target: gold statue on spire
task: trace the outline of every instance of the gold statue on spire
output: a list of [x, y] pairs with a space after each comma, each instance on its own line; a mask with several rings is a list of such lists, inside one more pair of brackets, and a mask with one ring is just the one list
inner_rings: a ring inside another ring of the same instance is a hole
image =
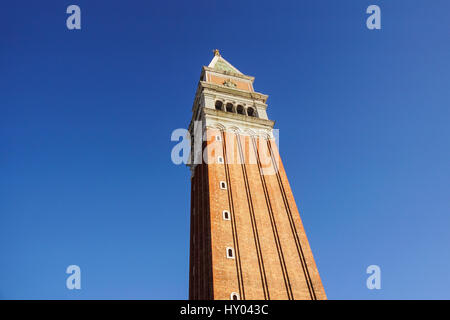
[[216, 50], [213, 50], [215, 56], [221, 56], [220, 53], [219, 49], [214, 49]]

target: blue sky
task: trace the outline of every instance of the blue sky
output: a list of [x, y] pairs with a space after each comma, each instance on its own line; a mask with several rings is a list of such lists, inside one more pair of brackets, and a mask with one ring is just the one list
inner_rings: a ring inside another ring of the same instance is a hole
[[[17, 299], [187, 299], [188, 289], [189, 197], [189, 170], [170, 161], [172, 130], [187, 127], [201, 66], [209, 64], [213, 48], [219, 48], [225, 58], [246, 74], [255, 76], [255, 90], [270, 95], [268, 113], [280, 131], [280, 150], [329, 299], [449, 299], [450, 227], [450, 89], [450, 30], [448, 21], [449, 1], [231, 1], [59, 1], [1, 2], [0, 28], [0, 299]], [[82, 30], [69, 32], [66, 27], [66, 7], [72, 3], [82, 7]], [[382, 30], [367, 30], [365, 10], [371, 3], [381, 6]], [[366, 267], [373, 264], [382, 267], [382, 290], [366, 289]], [[68, 290], [65, 286], [67, 265], [81, 266], [82, 290]]]

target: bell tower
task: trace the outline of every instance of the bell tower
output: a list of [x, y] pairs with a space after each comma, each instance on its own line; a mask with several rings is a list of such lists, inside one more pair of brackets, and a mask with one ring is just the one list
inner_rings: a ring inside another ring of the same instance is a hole
[[273, 127], [275, 122], [268, 118], [266, 101], [269, 96], [253, 91], [254, 77], [245, 75], [223, 58], [219, 51], [215, 49], [213, 58], [208, 66], [203, 66], [192, 109], [193, 114], [189, 129], [191, 140], [191, 154], [189, 162], [191, 173], [191, 211], [189, 299], [252, 300], [279, 299], [283, 300], [300, 299], [326, 299], [325, 293], [276, 144]]

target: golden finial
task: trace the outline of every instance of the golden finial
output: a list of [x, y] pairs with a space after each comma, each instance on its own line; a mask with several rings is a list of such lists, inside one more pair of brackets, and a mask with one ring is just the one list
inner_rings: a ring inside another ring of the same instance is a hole
[[221, 56], [220, 53], [221, 52], [217, 49], [216, 49], [214, 50], [213, 51], [215, 56]]

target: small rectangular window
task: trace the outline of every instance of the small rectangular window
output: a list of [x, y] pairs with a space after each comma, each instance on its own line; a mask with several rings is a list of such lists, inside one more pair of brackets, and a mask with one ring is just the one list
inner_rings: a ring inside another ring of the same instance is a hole
[[223, 189], [227, 189], [227, 185], [226, 182], [222, 181], [220, 183], [220, 188]]
[[226, 220], [230, 220], [230, 212], [229, 212], [226, 210], [224, 210], [223, 213], [223, 219]]
[[222, 156], [218, 156], [218, 162], [219, 164], [223, 164], [224, 162], [224, 160]]
[[231, 292], [230, 299], [233, 300], [240, 300], [240, 297], [238, 293], [233, 292], [232, 294]]
[[234, 259], [235, 257], [234, 253], [234, 249], [230, 247], [227, 247], [226, 250], [226, 254], [228, 259]]
[[216, 137], [215, 135], [216, 141], [221, 141], [221, 136], [220, 135], [216, 135]]

